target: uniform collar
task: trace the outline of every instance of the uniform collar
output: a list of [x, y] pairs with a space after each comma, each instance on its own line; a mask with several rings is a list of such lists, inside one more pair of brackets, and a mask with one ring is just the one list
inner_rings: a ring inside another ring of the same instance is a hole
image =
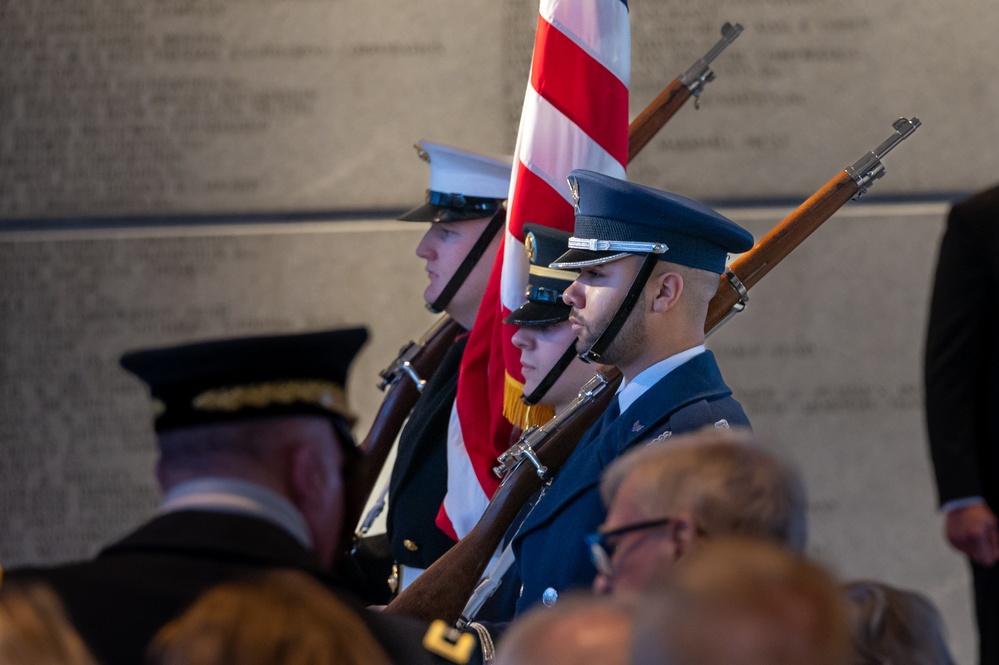
[[219, 477], [208, 477], [180, 483], [166, 492], [157, 513], [161, 515], [186, 510], [196, 510], [247, 515], [257, 517], [272, 523], [287, 532], [306, 548], [311, 550], [313, 546], [307, 523], [304, 518], [291, 502], [276, 492], [256, 484], [236, 479]]
[[706, 351], [704, 345], [698, 345], [669, 357], [654, 364], [644, 370], [627, 383], [623, 383], [617, 394], [621, 414], [652, 386], [675, 369], [700, 354]]

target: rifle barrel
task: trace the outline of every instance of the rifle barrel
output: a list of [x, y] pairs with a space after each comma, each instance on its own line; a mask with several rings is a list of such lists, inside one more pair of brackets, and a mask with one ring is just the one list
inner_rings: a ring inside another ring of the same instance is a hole
[[666, 87], [629, 125], [629, 143], [628, 162], [632, 161], [656, 134], [679, 110], [691, 96], [698, 97], [704, 86], [715, 77], [708, 65], [744, 30], [740, 24], [725, 23], [721, 30], [722, 39], [711, 48], [706, 55], [697, 60], [686, 72], [669, 83]]

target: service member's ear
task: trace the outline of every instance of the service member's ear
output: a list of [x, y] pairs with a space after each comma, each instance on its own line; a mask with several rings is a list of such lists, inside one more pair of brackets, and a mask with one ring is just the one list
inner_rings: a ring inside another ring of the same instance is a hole
[[670, 271], [652, 277], [651, 281], [653, 289], [651, 303], [652, 311], [659, 312], [665, 312], [672, 308], [678, 303], [684, 288], [684, 282], [682, 276], [678, 273]]
[[323, 466], [315, 446], [300, 443], [292, 448], [290, 459], [289, 479], [291, 496], [293, 502], [303, 513], [308, 514], [309, 508], [320, 503], [323, 486]]

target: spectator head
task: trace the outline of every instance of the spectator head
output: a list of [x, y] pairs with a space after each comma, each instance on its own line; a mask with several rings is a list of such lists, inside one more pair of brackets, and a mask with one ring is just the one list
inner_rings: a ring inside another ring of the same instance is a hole
[[632, 665], [848, 665], [850, 656], [849, 630], [846, 606], [837, 583], [825, 570], [800, 555], [761, 539], [722, 538], [711, 540], [677, 566], [648, 597], [648, 605], [637, 624], [632, 654]]
[[844, 585], [853, 627], [854, 665], [954, 665], [954, 661], [947, 645], [942, 617], [929, 599], [916, 592], [897, 588], [875, 581], [855, 581]]
[[591, 549], [599, 574], [595, 581], [595, 591], [607, 593], [615, 589], [640, 590], [662, 569], [667, 569], [705, 540], [728, 535], [757, 536], [800, 551], [805, 543], [806, 504], [803, 486], [797, 474], [756, 442], [749, 432], [710, 426], [692, 434], [670, 437], [662, 444], [654, 443], [619, 458], [606, 471], [601, 482], [601, 493], [609, 512], [597, 535], [591, 537]]
[[354, 610], [340, 601], [312, 578], [301, 572], [288, 570], [268, 573], [256, 579], [222, 584], [206, 592], [182, 615], [162, 628], [151, 641], [146, 660], [147, 665], [388, 665], [389, 659]]

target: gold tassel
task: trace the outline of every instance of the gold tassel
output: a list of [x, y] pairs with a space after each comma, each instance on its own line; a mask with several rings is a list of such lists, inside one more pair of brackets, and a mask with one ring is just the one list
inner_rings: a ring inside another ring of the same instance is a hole
[[523, 392], [523, 384], [518, 381], [508, 374], [505, 375], [503, 416], [522, 431], [536, 425], [540, 426], [555, 416], [554, 406], [547, 404], [540, 404], [532, 406], [525, 405], [521, 399]]

